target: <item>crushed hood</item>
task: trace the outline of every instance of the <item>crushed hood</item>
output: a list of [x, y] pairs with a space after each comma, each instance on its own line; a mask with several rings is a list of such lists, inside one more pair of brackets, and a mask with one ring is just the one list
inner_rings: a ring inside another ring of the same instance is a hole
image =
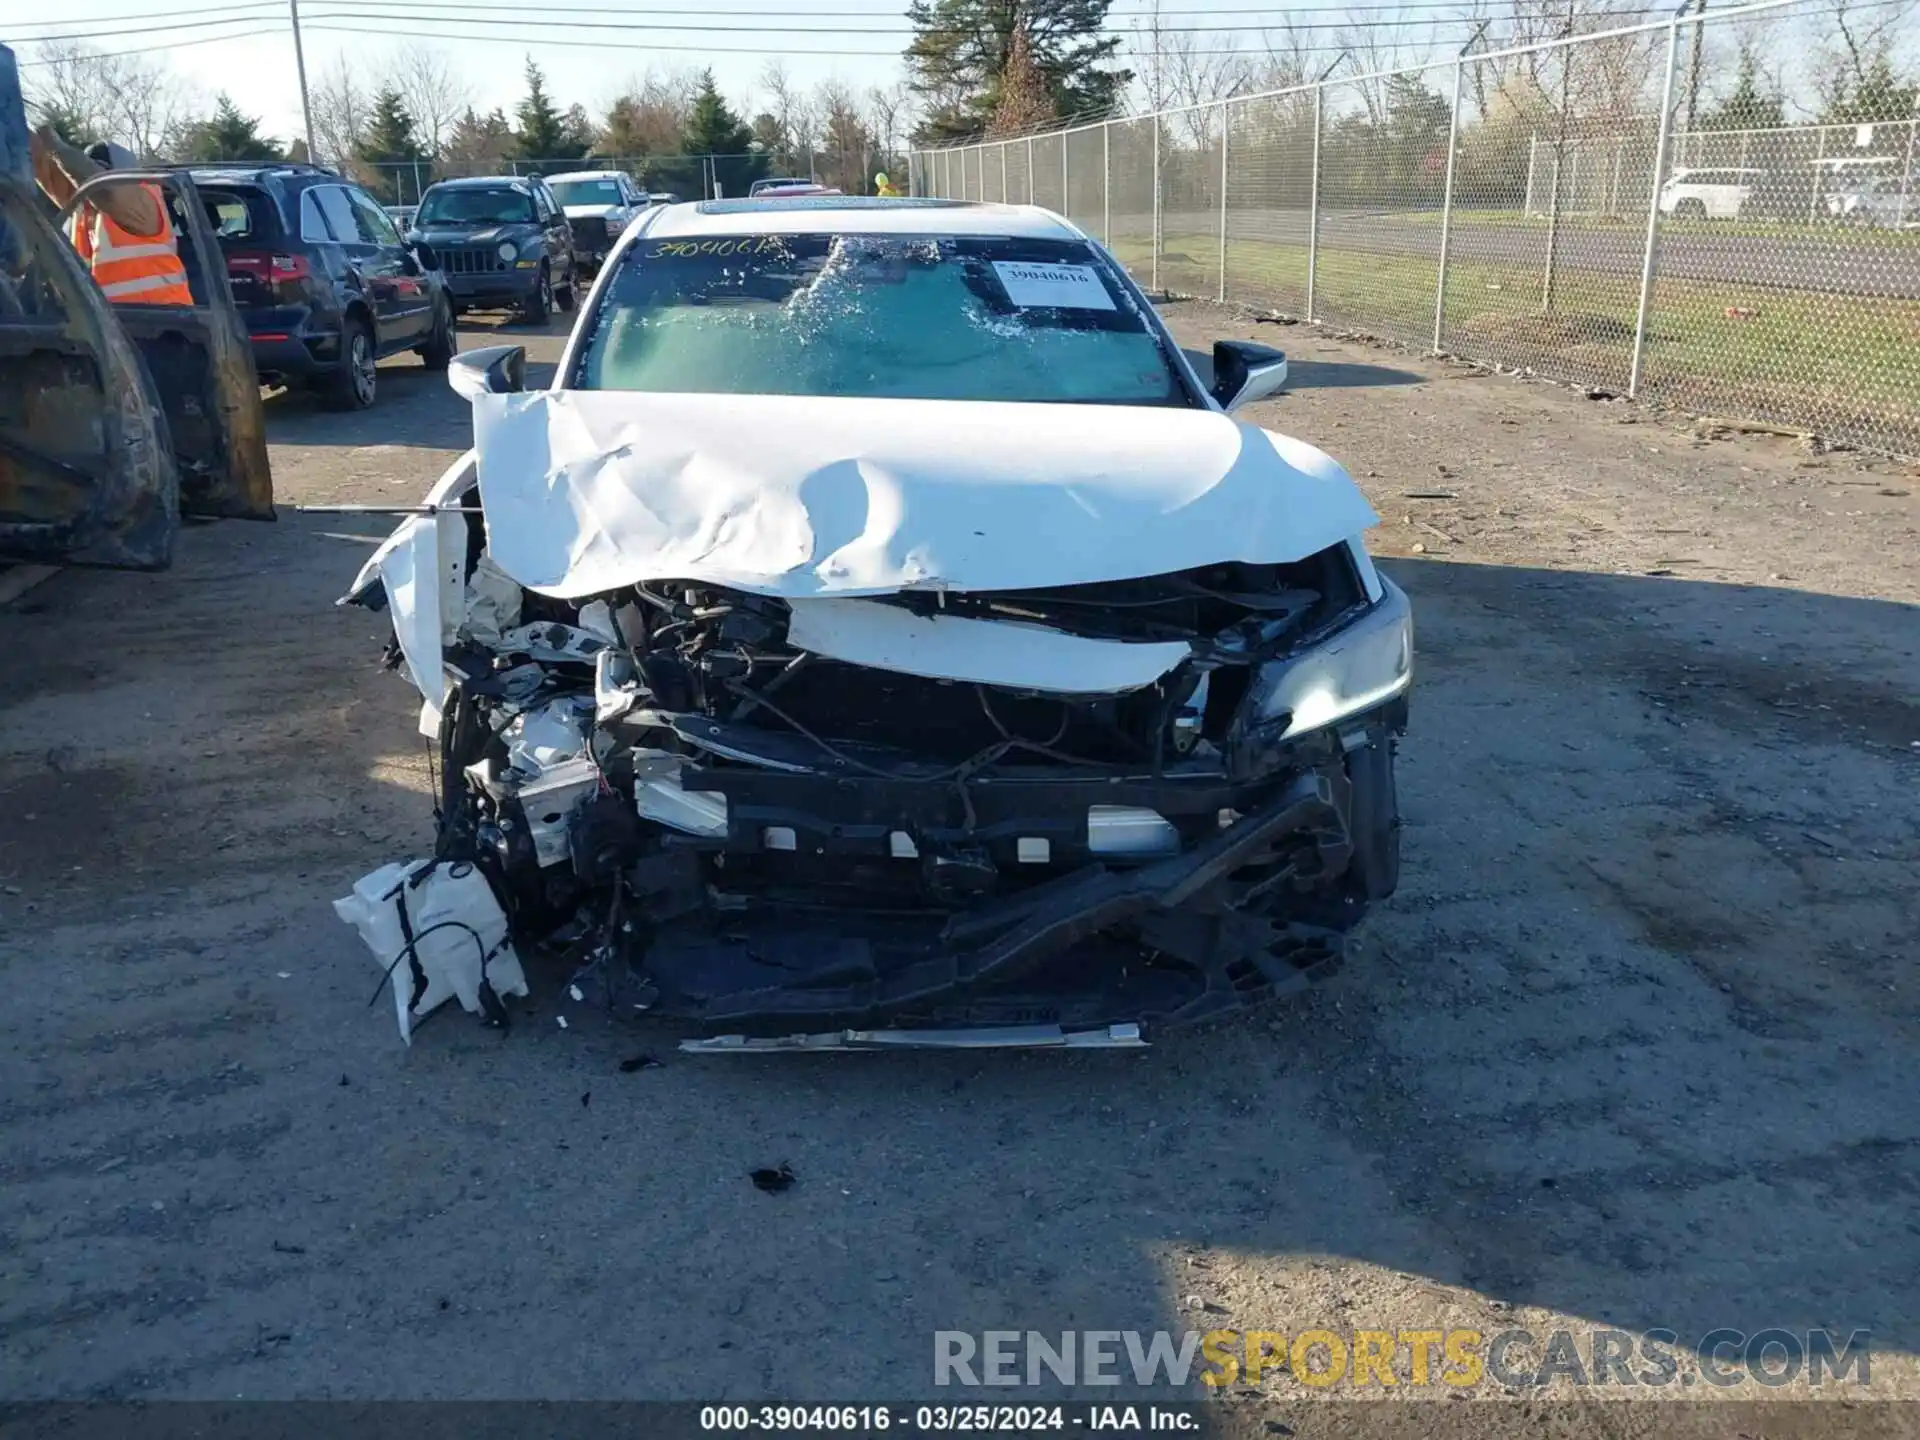
[[523, 586], [557, 598], [574, 599], [672, 577], [789, 598], [883, 594], [907, 589], [1008, 590], [1106, 582], [1227, 562], [1282, 563], [1303, 558], [1368, 528], [1379, 519], [1340, 464], [1310, 445], [1209, 411], [1164, 408], [559, 390], [481, 397], [474, 402], [478, 477], [493, 562]]

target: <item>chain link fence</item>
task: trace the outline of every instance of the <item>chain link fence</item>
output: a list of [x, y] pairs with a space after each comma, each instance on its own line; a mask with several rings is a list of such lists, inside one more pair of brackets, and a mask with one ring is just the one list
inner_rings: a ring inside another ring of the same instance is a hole
[[[877, 149], [850, 147], [841, 152], [823, 148], [795, 159], [762, 152], [622, 155], [596, 155], [589, 158], [514, 159], [496, 156], [422, 158], [396, 161], [349, 160], [342, 168], [386, 204], [398, 206], [416, 205], [427, 188], [442, 179], [516, 175], [551, 175], [581, 171], [622, 171], [631, 175], [651, 193], [670, 193], [687, 201], [715, 195], [717, 189], [723, 197], [743, 196], [752, 180], [765, 177], [808, 178], [851, 194], [872, 194], [875, 175], [897, 169], [896, 180], [904, 180], [906, 171]], [[992, 199], [999, 199], [997, 175], [989, 188]]]
[[[1920, 90], [1894, 68], [1848, 80], [1813, 68], [1834, 13], [1831, 0], [1767, 1], [1507, 49], [1472, 47], [1456, 60], [1019, 138], [915, 153], [911, 177], [915, 194], [1045, 205], [1100, 239], [1150, 291], [1228, 301], [1724, 418], [1773, 422], [1898, 455], [1920, 452]], [[1785, 124], [1783, 100], [1826, 110], [1829, 123]], [[1778, 94], [1755, 84], [1755, 74], [1780, 76]]]

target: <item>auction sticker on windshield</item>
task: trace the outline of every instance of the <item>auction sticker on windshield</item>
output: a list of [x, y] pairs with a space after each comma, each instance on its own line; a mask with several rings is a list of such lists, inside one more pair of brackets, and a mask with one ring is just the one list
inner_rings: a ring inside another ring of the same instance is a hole
[[1053, 308], [1114, 310], [1116, 306], [1096, 271], [1086, 265], [995, 261], [993, 267], [1013, 304], [1021, 308]]

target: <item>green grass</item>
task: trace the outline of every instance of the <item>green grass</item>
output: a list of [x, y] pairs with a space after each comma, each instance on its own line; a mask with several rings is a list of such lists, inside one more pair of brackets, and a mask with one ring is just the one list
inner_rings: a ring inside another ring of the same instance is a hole
[[[1740, 282], [1658, 280], [1654, 292], [1640, 392], [1704, 413], [1736, 418], [1762, 418], [1812, 429], [1832, 438], [1908, 454], [1920, 453], [1920, 301], [1772, 289]], [[1451, 260], [1441, 346], [1472, 359], [1533, 367], [1542, 373], [1624, 392], [1629, 378], [1639, 279], [1563, 266], [1558, 274], [1552, 311], [1543, 311], [1541, 267]], [[1371, 331], [1423, 347], [1431, 343], [1437, 266], [1429, 257], [1344, 250], [1322, 244], [1316, 264], [1315, 320]], [[1228, 245], [1228, 300], [1304, 314], [1307, 247], [1233, 238]], [[1167, 291], [1212, 298], [1220, 284], [1218, 235], [1164, 235], [1159, 283]], [[1151, 277], [1151, 240], [1118, 237], [1113, 250], [1144, 281]]]
[[[1744, 237], [1812, 241], [1843, 248], [1920, 247], [1920, 231], [1842, 225], [1829, 220], [1693, 219], [1664, 215], [1660, 219], [1660, 236]], [[1474, 209], [1455, 206], [1452, 223], [1455, 231], [1474, 225], [1522, 226], [1545, 233], [1550, 223], [1544, 213], [1528, 213], [1519, 209]], [[1647, 223], [1643, 197], [1637, 213], [1628, 209], [1611, 216], [1589, 212], [1564, 212], [1560, 221], [1564, 227], [1643, 235]], [[1439, 210], [1386, 211], [1368, 214], [1369, 223], [1396, 228], [1437, 230], [1442, 223]], [[1916, 202], [1915, 218], [1920, 220], [1920, 202]]]

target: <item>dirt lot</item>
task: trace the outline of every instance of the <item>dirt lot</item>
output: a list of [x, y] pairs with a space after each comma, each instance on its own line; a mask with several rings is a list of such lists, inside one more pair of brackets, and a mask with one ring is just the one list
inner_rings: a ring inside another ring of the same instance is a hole
[[[404, 1050], [366, 954], [328, 906], [360, 873], [426, 843], [425, 759], [405, 685], [376, 670], [379, 619], [330, 606], [386, 524], [331, 516], [193, 530], [171, 575], [58, 574], [0, 617], [0, 1306], [0, 1397], [926, 1397], [936, 1329], [1673, 1329], [1872, 1331], [1871, 1395], [1920, 1395], [1920, 1108], [1914, 1104], [1920, 944], [1920, 474], [1771, 440], [1704, 440], [1630, 407], [1185, 306], [1168, 312], [1190, 345], [1228, 332], [1282, 342], [1295, 356], [1293, 391], [1256, 414], [1346, 460], [1383, 516], [1375, 548], [1416, 601], [1420, 675], [1402, 766], [1406, 875], [1344, 972], [1302, 1004], [1125, 1054], [697, 1059], [571, 1003], [549, 975], [507, 1036], [444, 1013]], [[404, 365], [384, 370], [379, 408], [346, 420], [285, 396], [270, 403], [276, 479], [284, 501], [414, 501], [464, 442], [466, 414], [437, 379]], [[1621, 1433], [1642, 1423], [1614, 1405], [1560, 1410], [1569, 1432]], [[800, 1181], [783, 1196], [757, 1192], [746, 1172], [787, 1161]], [[1282, 1373], [1268, 1395], [1308, 1393]]]

